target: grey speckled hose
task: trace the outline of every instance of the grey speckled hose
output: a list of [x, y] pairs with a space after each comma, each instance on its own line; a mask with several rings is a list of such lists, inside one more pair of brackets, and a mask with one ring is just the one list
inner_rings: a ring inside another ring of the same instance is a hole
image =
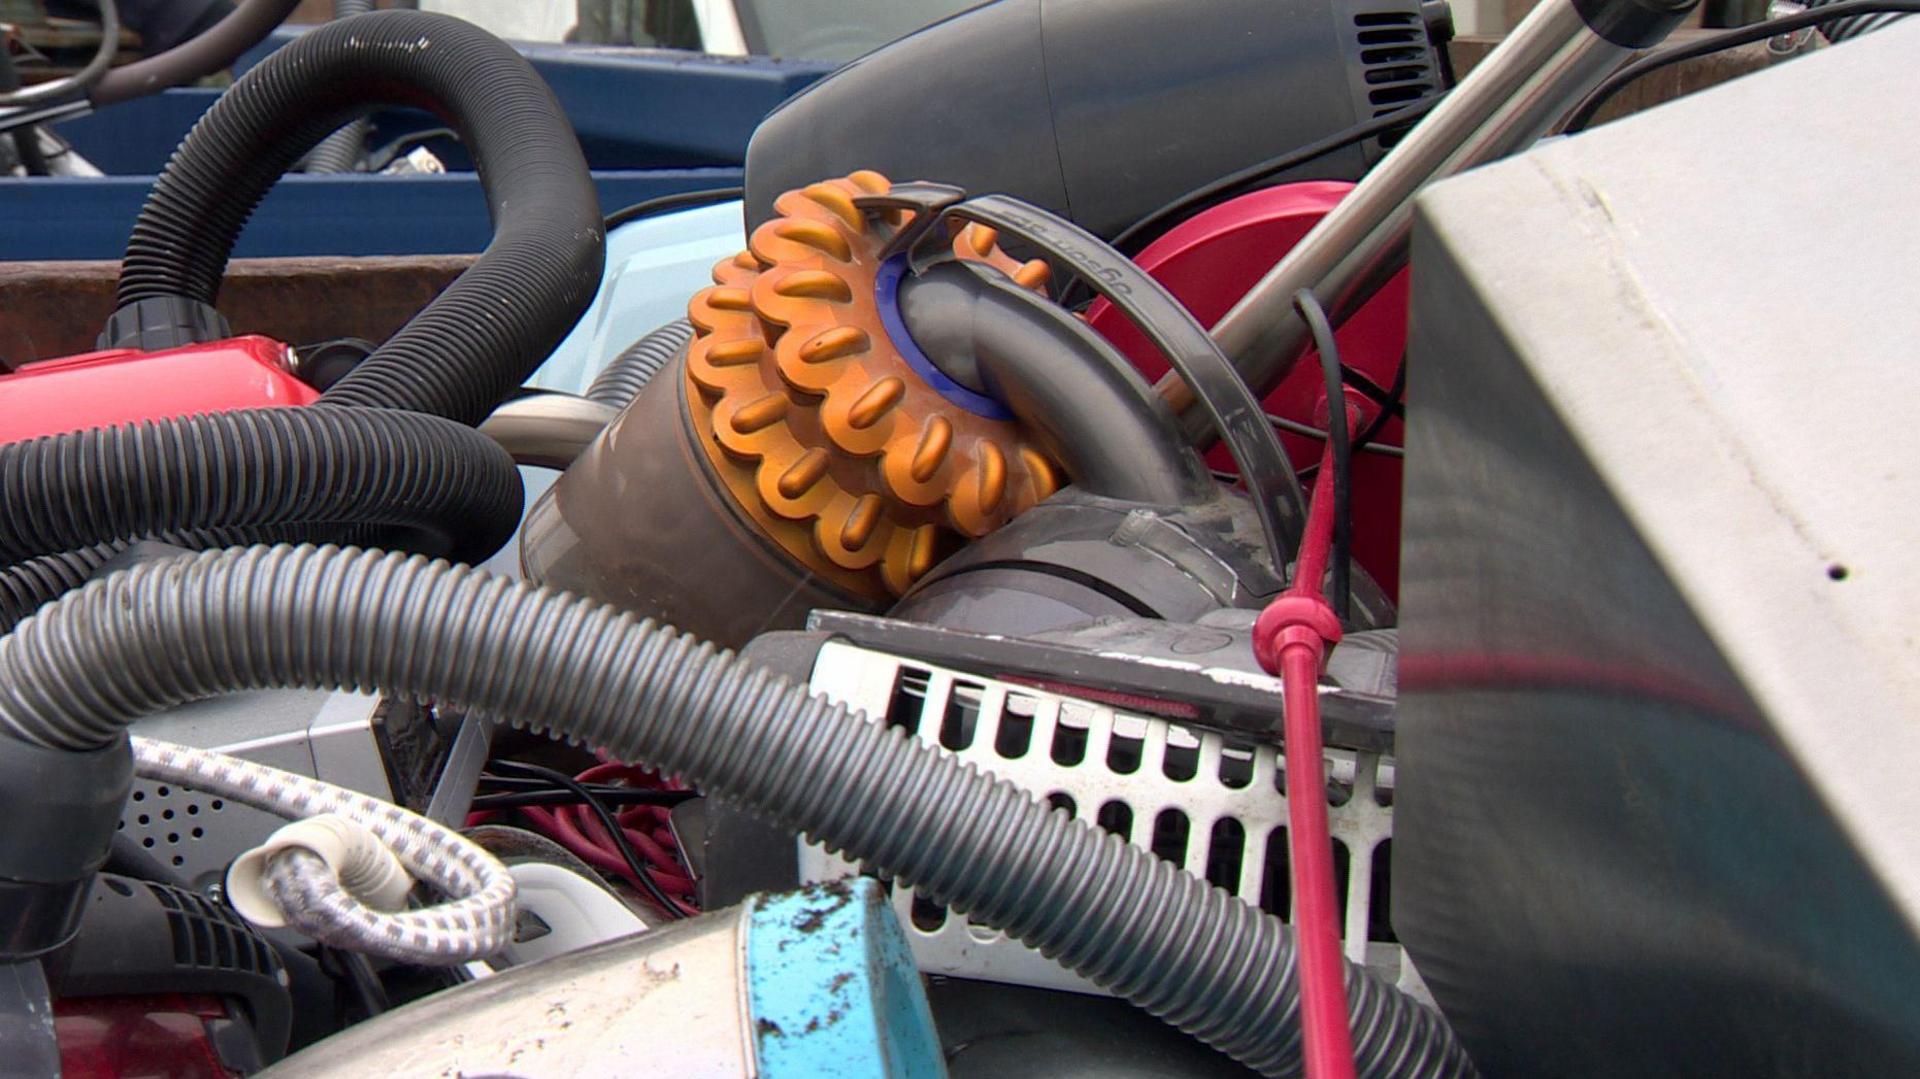
[[[312, 547], [254, 547], [146, 564], [97, 581], [47, 607], [0, 642], [0, 730], [36, 745], [75, 750], [111, 744], [135, 718], [178, 703], [234, 690], [275, 686], [351, 687], [437, 701], [635, 759], [752, 807], [974, 919], [1003, 930], [1164, 1020], [1270, 1076], [1298, 1075], [1302, 1064], [1292, 941], [1284, 924], [1150, 854], [1042, 804], [1030, 795], [679, 631], [590, 600], [414, 556]], [[1368, 974], [1348, 967], [1349, 998], [1360, 1073], [1371, 1076], [1469, 1077], [1473, 1068], [1441, 1018]]]

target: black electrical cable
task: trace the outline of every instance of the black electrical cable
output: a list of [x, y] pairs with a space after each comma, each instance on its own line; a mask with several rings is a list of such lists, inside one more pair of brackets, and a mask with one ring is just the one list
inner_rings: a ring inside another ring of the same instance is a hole
[[634, 849], [614, 815], [600, 799], [573, 777], [554, 769], [518, 761], [496, 760], [489, 766], [495, 769], [506, 769], [546, 780], [571, 792], [592, 812], [606, 830], [634, 879], [670, 918], [677, 919], [685, 917], [683, 910], [653, 879], [645, 862]]
[[1392, 400], [1391, 389], [1381, 386], [1362, 371], [1350, 365], [1343, 363], [1342, 370], [1345, 383], [1384, 409], [1398, 412], [1399, 402]]
[[[1353, 440], [1352, 452], [1370, 452], [1394, 458], [1405, 458], [1403, 447], [1374, 443], [1387, 424], [1396, 417], [1404, 418], [1403, 402], [1407, 367], [1403, 354], [1392, 386], [1388, 391], [1388, 400], [1368, 424]], [[1299, 473], [1304, 484], [1319, 468], [1317, 463], [1301, 469]], [[1326, 432], [1313, 432], [1324, 441]], [[1228, 480], [1237, 478], [1227, 473]], [[1352, 369], [1346, 368], [1350, 375]]]
[[1843, 0], [1837, 3], [1732, 29], [1695, 41], [1660, 50], [1628, 65], [1601, 83], [1571, 111], [1561, 128], [1562, 133], [1577, 133], [1587, 128], [1601, 107], [1626, 86], [1652, 72], [1674, 64], [1851, 16], [1867, 14], [1920, 12], [1920, 0]]
[[11, 89], [0, 95], [0, 109], [27, 107], [78, 98], [88, 92], [108, 75], [119, 46], [120, 19], [116, 0], [97, 0], [100, 16], [101, 41], [94, 54], [80, 71], [71, 76], [27, 87]]
[[1354, 440], [1354, 451], [1369, 450], [1376, 452], [1393, 451], [1390, 456], [1404, 456], [1404, 452], [1398, 447], [1375, 446], [1373, 442], [1391, 420], [1397, 416], [1404, 419], [1404, 399], [1407, 371], [1406, 358], [1404, 354], [1396, 368], [1394, 380], [1380, 409], [1369, 423]]
[[744, 188], [735, 186], [673, 193], [648, 199], [612, 212], [605, 217], [604, 227], [608, 232], [621, 225], [667, 212], [736, 199], [744, 198]]
[[[1318, 441], [1326, 441], [1329, 437], [1329, 432], [1288, 418], [1269, 413], [1266, 417], [1277, 430]], [[1404, 449], [1396, 446], [1376, 444], [1367, 441], [1368, 435], [1354, 437], [1352, 452], [1369, 452], [1384, 456], [1398, 458], [1404, 457]], [[1392, 410], [1383, 408], [1368, 429], [1370, 433], [1377, 434], [1377, 426], [1383, 426], [1383, 420], [1393, 415]], [[1304, 478], [1308, 470], [1303, 468], [1300, 475]]]
[[1324, 310], [1311, 290], [1303, 289], [1295, 294], [1294, 303], [1310, 329], [1325, 377], [1328, 406], [1328, 432], [1333, 470], [1334, 522], [1330, 562], [1332, 599], [1336, 611], [1343, 623], [1349, 621], [1351, 610], [1350, 567], [1352, 535], [1351, 494], [1351, 445], [1345, 405], [1343, 367], [1339, 359], [1337, 342]]
[[[470, 804], [474, 810], [499, 810], [519, 808], [581, 804], [583, 800], [579, 795], [564, 789], [510, 791], [477, 795]], [[590, 792], [603, 803], [612, 806], [647, 805], [673, 806], [699, 797], [698, 792], [683, 790], [661, 790], [589, 786]]]
[[1446, 96], [1443, 92], [1395, 111], [1349, 127], [1317, 141], [1226, 175], [1182, 195], [1145, 216], [1117, 234], [1111, 245], [1130, 254], [1143, 245], [1134, 242], [1151, 233], [1157, 235], [1159, 226], [1170, 219], [1188, 217], [1203, 204], [1314, 161], [1318, 158], [1417, 121]]
[[368, 1020], [390, 1010], [391, 1002], [379, 977], [366, 956], [322, 944], [318, 946], [317, 957], [321, 970], [339, 982], [343, 981]]

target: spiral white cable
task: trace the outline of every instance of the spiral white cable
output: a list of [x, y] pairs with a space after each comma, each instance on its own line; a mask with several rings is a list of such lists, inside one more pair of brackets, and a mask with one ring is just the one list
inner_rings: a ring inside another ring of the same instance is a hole
[[281, 851], [268, 861], [266, 887], [292, 926], [333, 947], [419, 964], [452, 965], [491, 955], [510, 943], [514, 920], [515, 884], [512, 875], [492, 855], [453, 830], [397, 806], [337, 786], [222, 754], [136, 736], [131, 739], [136, 773], [143, 778], [190, 787], [290, 819], [336, 814], [361, 824], [387, 845], [410, 873], [449, 896], [447, 901], [420, 909], [388, 913], [370, 908], [342, 886], [334, 870], [320, 857], [298, 848]]

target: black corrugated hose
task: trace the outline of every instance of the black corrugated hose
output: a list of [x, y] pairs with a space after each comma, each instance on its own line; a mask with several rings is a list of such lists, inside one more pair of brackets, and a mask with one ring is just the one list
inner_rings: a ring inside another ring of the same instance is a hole
[[[307, 171], [317, 173], [346, 173], [356, 171], [366, 153], [366, 140], [369, 127], [368, 121], [364, 117], [353, 121], [329, 135], [307, 156]], [[333, 18], [339, 20], [354, 17], [374, 10], [372, 0], [333, 0]]]
[[[281, 546], [214, 551], [134, 566], [62, 597], [0, 641], [0, 736], [76, 755], [117, 742], [136, 717], [217, 693], [276, 686], [351, 687], [426, 700], [534, 729], [683, 777], [701, 790], [730, 797], [981, 923], [1003, 930], [1184, 1031], [1270, 1076], [1300, 1074], [1299, 994], [1290, 932], [1278, 919], [1014, 787], [696, 638], [592, 600], [418, 557], [347, 549]], [[1351, 965], [1346, 974], [1357, 1061], [1364, 1076], [1467, 1077], [1474, 1068], [1440, 1016]]]
[[[103, 566], [138, 541], [115, 540], [86, 548], [28, 559], [0, 571], [0, 634], [10, 632], [14, 626], [44, 604], [85, 583]], [[260, 539], [252, 530], [244, 529], [171, 530], [153, 537], [163, 543], [191, 550], [247, 545]]]
[[[112, 553], [98, 545], [180, 530], [339, 525], [330, 535], [400, 535], [407, 547], [479, 562], [503, 545], [517, 526], [525, 493], [518, 472], [506, 451], [478, 431], [438, 417], [371, 409], [284, 408], [235, 411], [90, 430], [0, 445], [0, 592], [0, 607], [42, 603], [83, 579]], [[180, 537], [191, 546], [232, 542], [232, 532]]]
[[301, 156], [346, 121], [380, 106], [417, 107], [434, 113], [454, 129], [474, 155], [494, 222], [494, 237], [481, 257], [415, 318], [323, 396], [323, 402], [424, 412], [476, 425], [543, 360], [571, 329], [598, 289], [604, 262], [604, 237], [597, 195], [569, 122], [544, 81], [513, 48], [469, 22], [430, 13], [390, 9], [327, 24], [278, 50], [239, 80], [197, 123], [163, 170], [134, 227], [119, 280], [117, 301], [123, 307], [145, 299], [183, 298], [212, 306], [236, 238], [262, 196]]
[[499, 448], [458, 424], [478, 424], [569, 331], [598, 288], [605, 243], [591, 177], [567, 120], [539, 75], [512, 48], [464, 20], [393, 10], [332, 23], [281, 49], [240, 79], [196, 125], [161, 174], [133, 232], [118, 287], [122, 306], [149, 300], [211, 305], [237, 234], [270, 185], [323, 135], [379, 104], [427, 108], [457, 127], [475, 154], [497, 230], [480, 260], [388, 342], [322, 396], [323, 403], [361, 407], [255, 411], [101, 429], [0, 448], [0, 600], [22, 615], [93, 570], [108, 545], [167, 530], [312, 526], [294, 533], [362, 539], [478, 561], [501, 546], [516, 524], [523, 494], [511, 463]]
[[690, 342], [693, 336], [693, 329], [688, 319], [682, 318], [668, 323], [642, 337], [619, 355], [595, 378], [585, 395], [588, 399], [620, 409], [626, 407], [644, 386]]

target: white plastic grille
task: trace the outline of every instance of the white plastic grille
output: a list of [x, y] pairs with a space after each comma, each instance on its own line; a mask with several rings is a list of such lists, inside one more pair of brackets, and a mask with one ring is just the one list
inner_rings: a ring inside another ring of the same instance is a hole
[[[833, 642], [822, 649], [809, 684], [813, 690], [862, 710], [1028, 790], [1290, 921], [1282, 758], [1275, 749], [1089, 702]], [[1385, 869], [1392, 831], [1393, 762], [1375, 755], [1334, 750], [1328, 752], [1330, 823], [1336, 846], [1336, 872], [1345, 885], [1345, 951], [1389, 979], [1417, 986], [1387, 926]], [[892, 899], [923, 971], [1086, 992], [1097, 989], [1033, 951], [903, 889]], [[809, 881], [844, 876], [854, 867], [814, 846], [802, 846], [801, 871]]]

